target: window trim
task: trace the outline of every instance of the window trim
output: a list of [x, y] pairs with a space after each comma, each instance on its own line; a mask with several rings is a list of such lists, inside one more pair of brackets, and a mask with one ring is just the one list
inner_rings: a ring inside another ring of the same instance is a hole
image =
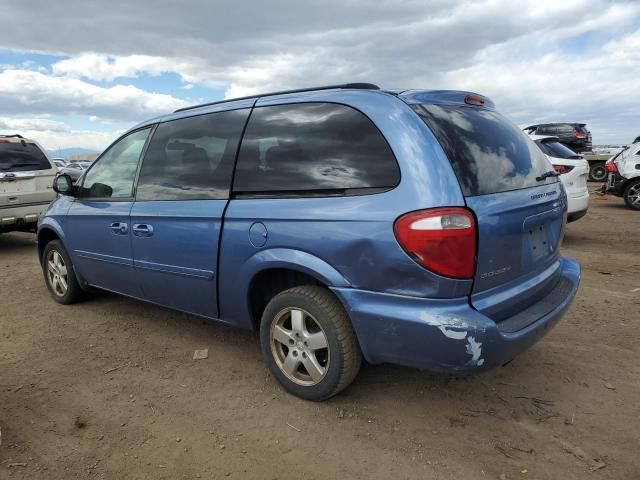
[[[270, 103], [266, 105], [256, 106], [258, 98], [253, 106], [245, 124], [236, 154], [230, 192], [230, 199], [239, 200], [259, 199], [326, 198], [373, 195], [394, 190], [402, 183], [402, 171], [395, 152], [388, 140], [376, 123], [364, 112], [359, 108], [350, 104], [337, 101], [316, 100], [294, 101], [284, 101], [280, 103]], [[245, 139], [245, 133], [255, 109], [284, 106], [317, 104], [337, 105], [349, 108], [358, 112], [366, 118], [384, 140], [390, 151], [397, 168], [398, 176], [398, 181], [394, 186], [325, 189], [285, 190], [275, 192], [265, 191], [244, 191], [235, 189], [236, 170], [242, 145]], [[313, 191], [320, 192], [327, 192], [326, 194], [308, 195]], [[371, 190], [365, 193], [359, 191]], [[301, 195], [292, 192], [299, 192], [303, 194]], [[339, 193], [328, 193], [334, 191]]]
[[86, 176], [113, 146], [128, 136], [144, 130], [149, 130], [149, 133], [146, 139], [137, 162], [136, 171], [132, 187], [132, 195], [128, 197], [118, 197], [114, 198], [110, 197], [84, 197], [78, 196], [74, 197], [74, 201], [87, 201], [130, 202], [135, 201], [135, 194], [137, 187], [137, 181], [140, 167], [150, 141], [151, 137], [155, 131], [157, 124], [151, 124], [126, 132], [115, 140], [107, 147], [81, 176], [83, 182], [78, 186], [83, 188]]

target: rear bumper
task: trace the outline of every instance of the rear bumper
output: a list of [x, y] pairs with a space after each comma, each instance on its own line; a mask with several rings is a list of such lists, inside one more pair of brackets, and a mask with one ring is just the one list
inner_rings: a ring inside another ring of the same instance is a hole
[[0, 207], [0, 231], [31, 230], [35, 229], [39, 217], [42, 213], [46, 209], [50, 202], [37, 202], [37, 203], [18, 205], [4, 206]]
[[589, 194], [587, 190], [584, 193], [574, 196], [570, 194], [567, 196], [567, 200], [568, 204], [567, 206], [568, 216], [570, 221], [576, 220], [585, 214], [588, 208], [589, 198]]
[[560, 262], [560, 273], [557, 288], [533, 305], [511, 318], [497, 323], [471, 307], [467, 297], [452, 299], [429, 299], [388, 294], [344, 288], [333, 289], [345, 306], [350, 317], [365, 358], [371, 363], [390, 363], [447, 373], [461, 373], [487, 370], [506, 363], [541, 339], [557, 323], [573, 301], [579, 285], [580, 275], [579, 263], [563, 257]]

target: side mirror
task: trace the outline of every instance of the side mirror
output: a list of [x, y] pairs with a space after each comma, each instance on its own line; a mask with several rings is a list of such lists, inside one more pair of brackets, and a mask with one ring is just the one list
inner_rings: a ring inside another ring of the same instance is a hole
[[71, 177], [67, 174], [62, 174], [55, 177], [53, 184], [53, 190], [57, 193], [63, 195], [73, 195], [75, 188], [72, 181]]

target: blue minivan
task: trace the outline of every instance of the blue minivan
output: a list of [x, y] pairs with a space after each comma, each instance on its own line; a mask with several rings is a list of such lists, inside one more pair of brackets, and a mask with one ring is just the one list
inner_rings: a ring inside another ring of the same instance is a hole
[[57, 176], [54, 186], [59, 195], [38, 223], [38, 251], [48, 289], [57, 303], [76, 303], [89, 288], [102, 289], [259, 332], [265, 363], [286, 390], [305, 399], [324, 400], [341, 391], [355, 379], [363, 357], [372, 364], [385, 362], [448, 373], [474, 373], [505, 364], [544, 336], [564, 314], [575, 296], [580, 278], [579, 264], [558, 254], [566, 220], [566, 195], [551, 164], [527, 135], [497, 112], [489, 98], [463, 91], [386, 91], [370, 84], [350, 84], [261, 95], [186, 108], [138, 125], [114, 142], [85, 173], [76, 186], [64, 175]]

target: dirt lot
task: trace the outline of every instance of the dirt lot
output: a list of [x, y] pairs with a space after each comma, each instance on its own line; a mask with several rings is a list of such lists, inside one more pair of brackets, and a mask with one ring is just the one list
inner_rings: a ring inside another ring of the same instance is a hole
[[[0, 479], [110, 478], [117, 479], [249, 478], [254, 479], [392, 478], [493, 479], [640, 479], [640, 350], [638, 339], [640, 316], [640, 288], [640, 215], [625, 208], [618, 198], [605, 201], [594, 201], [586, 218], [568, 226], [562, 252], [581, 261], [584, 279], [577, 299], [564, 321], [539, 344], [505, 367], [476, 378], [453, 379], [395, 366], [364, 366], [355, 384], [340, 396], [324, 404], [307, 403], [284, 393], [263, 367], [256, 334], [205, 322], [197, 318], [112, 295], [102, 295], [71, 308], [58, 305], [48, 297], [36, 259], [33, 234], [0, 235], [0, 429]], [[209, 348], [209, 359], [192, 361], [194, 349]]]

